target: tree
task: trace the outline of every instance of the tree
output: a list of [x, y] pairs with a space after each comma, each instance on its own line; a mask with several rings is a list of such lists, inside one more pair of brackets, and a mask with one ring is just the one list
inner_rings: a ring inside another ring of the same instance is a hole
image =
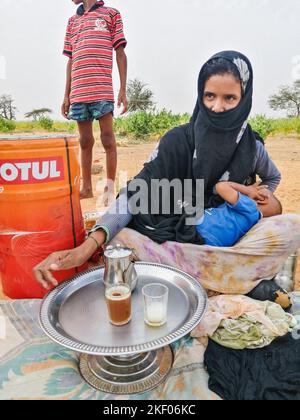
[[1, 117], [8, 120], [14, 120], [16, 117], [16, 113], [17, 109], [13, 104], [14, 101], [10, 95], [4, 95], [0, 96], [0, 117]]
[[295, 117], [293, 116], [300, 117], [300, 80], [296, 80], [292, 86], [281, 86], [278, 93], [270, 96], [269, 101], [269, 106], [274, 110], [285, 110], [288, 112], [288, 116]]
[[154, 105], [153, 99], [154, 95], [152, 91], [145, 86], [148, 86], [136, 78], [137, 79], [129, 80], [127, 88], [128, 107], [128, 111], [132, 112], [139, 111], [146, 111], [152, 108]]
[[47, 113], [51, 113], [53, 112], [51, 109], [47, 108], [41, 108], [39, 109], [35, 109], [25, 114], [25, 118], [33, 118], [35, 122], [36, 121], [42, 118], [45, 118]]

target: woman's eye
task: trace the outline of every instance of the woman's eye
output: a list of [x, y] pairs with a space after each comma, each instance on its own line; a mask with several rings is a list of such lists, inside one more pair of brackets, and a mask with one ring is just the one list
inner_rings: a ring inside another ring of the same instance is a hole
[[206, 92], [208, 93], [204, 93], [206, 94], [204, 95], [206, 99], [213, 99], [214, 98], [214, 94], [212, 93]]
[[235, 96], [231, 95], [227, 95], [226, 97], [226, 101], [231, 102], [232, 102], [236, 99]]

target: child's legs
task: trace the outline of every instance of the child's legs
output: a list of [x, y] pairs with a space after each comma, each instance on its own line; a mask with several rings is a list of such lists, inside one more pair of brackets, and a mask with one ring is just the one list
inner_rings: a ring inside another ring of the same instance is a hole
[[78, 121], [78, 127], [80, 135], [81, 159], [82, 180], [83, 180], [80, 194], [81, 198], [89, 198], [93, 196], [92, 183], [91, 175], [92, 159], [92, 152], [94, 144], [93, 125], [92, 121]]
[[106, 153], [107, 179], [112, 180], [114, 183], [116, 178], [117, 160], [117, 151], [116, 142], [113, 130], [113, 114], [110, 112], [106, 114], [99, 119], [100, 128], [101, 132], [101, 141]]

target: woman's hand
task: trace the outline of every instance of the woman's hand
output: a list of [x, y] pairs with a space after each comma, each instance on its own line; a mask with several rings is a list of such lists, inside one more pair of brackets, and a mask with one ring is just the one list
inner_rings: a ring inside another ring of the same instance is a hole
[[48, 289], [52, 286], [57, 286], [58, 283], [52, 273], [56, 271], [69, 269], [80, 266], [85, 262], [83, 258], [79, 253], [77, 248], [75, 249], [55, 252], [51, 254], [43, 261], [35, 267], [34, 266], [33, 272], [35, 276], [37, 281], [41, 284], [43, 288]]
[[254, 184], [255, 185], [248, 186], [247, 189], [247, 193], [248, 197], [254, 200], [259, 204], [263, 203], [264, 205], [268, 202], [270, 195], [271, 194], [267, 186]]
[[57, 286], [58, 284], [57, 280], [53, 277], [53, 272], [62, 270], [66, 270], [83, 265], [94, 253], [98, 248], [98, 246], [102, 246], [106, 240], [106, 233], [101, 229], [100, 229], [90, 235], [93, 237], [88, 237], [83, 244], [74, 249], [55, 252], [51, 254], [44, 260], [36, 266], [33, 270], [34, 275], [37, 281], [41, 284], [43, 288], [48, 289], [53, 286]]
[[258, 192], [259, 196], [257, 200], [256, 199], [258, 205], [268, 204], [269, 202], [270, 197], [272, 194], [272, 193], [269, 189], [268, 191], [268, 186], [260, 185], [262, 186], [258, 186]]

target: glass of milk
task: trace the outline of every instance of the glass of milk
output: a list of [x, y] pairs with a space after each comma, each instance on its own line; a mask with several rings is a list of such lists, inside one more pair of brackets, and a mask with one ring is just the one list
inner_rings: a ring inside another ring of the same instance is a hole
[[144, 306], [144, 319], [146, 324], [153, 327], [158, 327], [166, 323], [167, 319], [167, 315], [168, 299], [169, 290], [167, 286], [157, 283], [152, 283], [143, 287], [142, 290]]

